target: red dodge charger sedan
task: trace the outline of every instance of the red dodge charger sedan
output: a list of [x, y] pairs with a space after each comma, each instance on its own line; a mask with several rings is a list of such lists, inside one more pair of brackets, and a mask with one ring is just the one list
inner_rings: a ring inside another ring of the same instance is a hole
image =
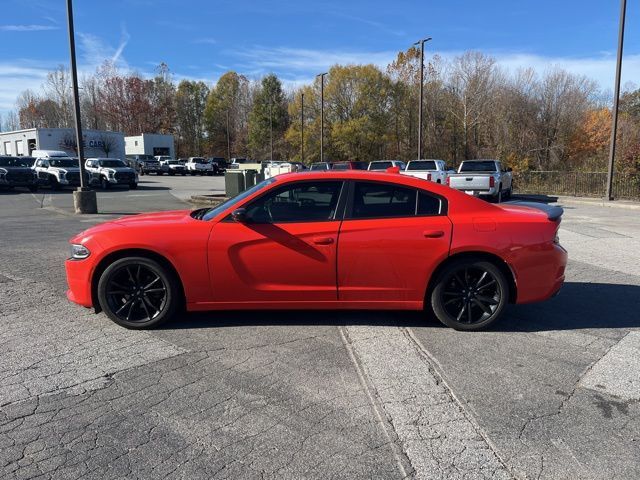
[[71, 256], [66, 263], [69, 300], [105, 313], [115, 322], [129, 328], [149, 328], [169, 319], [182, 307], [189, 311], [255, 309], [367, 309], [424, 310], [431, 312], [445, 325], [462, 330], [478, 330], [497, 320], [507, 304], [543, 301], [557, 293], [563, 283], [568, 253], [558, 244], [558, 230], [563, 209], [542, 204], [516, 203], [491, 204], [445, 186], [404, 175], [353, 170], [349, 171], [294, 173], [271, 178], [214, 208], [135, 215], [94, 226], [71, 239]]

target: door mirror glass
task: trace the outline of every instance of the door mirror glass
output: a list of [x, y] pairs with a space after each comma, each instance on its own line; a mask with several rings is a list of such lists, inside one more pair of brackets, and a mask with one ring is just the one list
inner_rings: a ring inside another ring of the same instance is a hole
[[238, 208], [232, 212], [232, 216], [233, 220], [239, 223], [246, 223], [248, 220], [246, 209], [242, 208]]

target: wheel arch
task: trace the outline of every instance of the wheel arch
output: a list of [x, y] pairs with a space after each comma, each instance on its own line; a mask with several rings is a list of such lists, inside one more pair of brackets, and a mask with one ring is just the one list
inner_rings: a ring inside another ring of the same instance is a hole
[[448, 257], [441, 262], [431, 274], [425, 293], [425, 306], [429, 305], [429, 297], [435, 285], [436, 280], [444, 268], [451, 263], [458, 260], [468, 258], [480, 259], [491, 262], [498, 267], [505, 276], [509, 284], [509, 303], [515, 303], [517, 298], [517, 285], [515, 280], [515, 276], [511, 268], [506, 261], [496, 254], [484, 251], [466, 251], [454, 254]]
[[97, 313], [101, 311], [97, 293], [98, 283], [102, 274], [111, 263], [122, 258], [134, 256], [149, 258], [156, 261], [168, 270], [177, 280], [180, 290], [179, 294], [181, 306], [186, 305], [186, 297], [182, 280], [175, 266], [164, 256], [154, 251], [142, 248], [129, 248], [112, 252], [102, 258], [92, 273], [91, 282], [91, 301]]

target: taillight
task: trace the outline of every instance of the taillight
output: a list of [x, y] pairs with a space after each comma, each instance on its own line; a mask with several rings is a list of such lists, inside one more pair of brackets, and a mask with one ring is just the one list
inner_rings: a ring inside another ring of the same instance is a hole
[[495, 186], [495, 179], [492, 175], [489, 180], [489, 185], [491, 188]]
[[427, 180], [430, 181], [432, 180], [432, 176], [430, 172], [427, 177]]
[[446, 185], [449, 186], [450, 186], [450, 177], [447, 177], [446, 181]]

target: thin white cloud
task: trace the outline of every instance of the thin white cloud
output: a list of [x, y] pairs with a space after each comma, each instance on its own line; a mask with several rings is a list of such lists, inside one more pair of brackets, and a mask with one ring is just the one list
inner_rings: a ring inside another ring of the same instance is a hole
[[23, 32], [47, 31], [52, 30], [56, 30], [60, 27], [53, 25], [25, 24], [21, 25], [0, 25], [0, 31]]
[[82, 56], [82, 61], [86, 67], [94, 69], [100, 66], [107, 60], [117, 67], [122, 69], [129, 70], [129, 66], [123, 55], [124, 50], [131, 37], [123, 24], [122, 27], [122, 32], [120, 41], [117, 47], [113, 47], [101, 38], [95, 35], [87, 33], [78, 33], [80, 51]]
[[17, 60], [9, 62], [0, 62], [0, 112], [5, 112], [14, 108], [17, 97], [23, 91], [28, 89], [39, 92], [41, 87], [45, 80], [49, 69], [55, 69], [55, 64], [45, 65], [34, 62]]

